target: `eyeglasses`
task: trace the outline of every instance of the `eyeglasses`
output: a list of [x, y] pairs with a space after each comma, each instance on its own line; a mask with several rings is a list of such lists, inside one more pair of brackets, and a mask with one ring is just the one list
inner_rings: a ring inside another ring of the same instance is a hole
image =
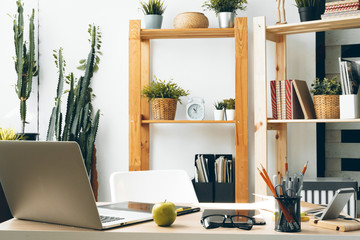
[[[225, 227], [230, 228], [236, 227], [240, 229], [247, 230], [251, 230], [255, 222], [255, 221], [252, 217], [241, 215], [229, 215], [213, 214], [215, 215], [210, 215], [203, 217], [202, 216], [201, 223], [205, 229], [209, 229], [221, 227]], [[227, 222], [227, 219], [231, 220]]]

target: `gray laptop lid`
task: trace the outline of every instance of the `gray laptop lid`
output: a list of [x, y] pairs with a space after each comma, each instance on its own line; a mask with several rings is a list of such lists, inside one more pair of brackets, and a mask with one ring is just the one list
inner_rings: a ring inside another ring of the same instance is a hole
[[78, 144], [75, 142], [46, 142], [24, 141], [0, 141], [0, 180], [2, 185], [11, 211], [15, 218], [62, 224], [97, 229], [102, 229], [99, 215]]

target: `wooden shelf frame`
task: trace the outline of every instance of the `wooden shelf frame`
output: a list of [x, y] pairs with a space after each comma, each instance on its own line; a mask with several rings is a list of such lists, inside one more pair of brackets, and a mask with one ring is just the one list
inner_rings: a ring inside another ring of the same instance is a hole
[[[145, 170], [149, 170], [149, 125], [166, 123], [181, 124], [191, 123], [192, 124], [235, 124], [235, 202], [248, 202], [248, 107], [248, 82], [248, 49], [247, 18], [235, 18], [235, 28], [217, 29], [219, 28], [195, 29], [161, 29], [151, 30], [141, 29], [141, 24], [140, 20], [130, 20], [129, 27], [129, 171]], [[142, 98], [140, 94], [141, 90], [144, 86], [149, 84], [150, 78], [150, 39], [157, 39], [211, 38], [228, 38], [232, 36], [235, 40], [235, 103], [237, 107], [235, 114], [235, 121], [214, 121], [210, 120], [198, 121], [174, 120], [176, 121], [156, 121], [150, 120], [150, 106], [146, 99]]]
[[223, 121], [207, 120], [196, 121], [194, 120], [142, 120], [142, 124], [161, 124], [165, 123], [170, 124], [207, 124], [235, 124], [235, 120], [228, 121], [222, 120]]
[[276, 172], [285, 175], [285, 164], [287, 157], [287, 123], [318, 123], [351, 122], [360, 122], [360, 119], [311, 119], [281, 120], [267, 119], [267, 88], [268, 83], [267, 79], [266, 44], [267, 40], [275, 42], [275, 80], [280, 80], [287, 79], [286, 66], [286, 35], [334, 30], [356, 28], [360, 28], [360, 17], [350, 18], [312, 21], [293, 24], [266, 26], [266, 17], [256, 17], [253, 22], [254, 32], [254, 86], [256, 86], [254, 92], [254, 105], [255, 143], [254, 147], [255, 155], [255, 193], [264, 195], [268, 194], [266, 185], [256, 170], [259, 165], [267, 166], [268, 142], [268, 130], [272, 130], [276, 131]]

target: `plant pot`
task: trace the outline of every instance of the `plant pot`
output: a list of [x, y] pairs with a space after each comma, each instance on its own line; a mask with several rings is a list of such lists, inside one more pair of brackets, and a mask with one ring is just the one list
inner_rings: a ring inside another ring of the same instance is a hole
[[221, 12], [219, 13], [218, 14], [219, 27], [221, 28], [233, 28], [234, 26], [235, 17], [235, 13], [231, 12]]
[[317, 8], [315, 7], [300, 7], [302, 8], [298, 8], [298, 10], [300, 17], [300, 21], [302, 22], [315, 20], [319, 20], [320, 18], [319, 12]]
[[214, 120], [224, 120], [224, 109], [218, 110], [219, 109], [215, 109], [214, 112]]
[[148, 29], [161, 29], [161, 28], [163, 17], [162, 15], [158, 15], [150, 14], [151, 15], [146, 15], [144, 16], [145, 24], [145, 28]]
[[176, 109], [177, 105], [177, 101], [176, 99], [164, 98], [157, 98], [152, 100], [152, 115], [154, 120], [174, 120], [175, 118]]
[[230, 121], [235, 120], [235, 110], [233, 109], [226, 109], [226, 120]]
[[176, 16], [173, 23], [174, 28], [178, 29], [179, 28], [208, 28], [209, 24], [208, 18], [202, 13], [198, 12], [183, 12], [185, 13], [181, 13]]
[[339, 95], [315, 95], [314, 98], [314, 105], [316, 117], [318, 119], [339, 119], [340, 115], [339, 99]]
[[27, 133], [21, 134], [23, 133], [17, 133], [18, 136], [22, 136], [22, 139], [21, 140], [33, 141], [37, 141], [38, 139], [39, 133]]

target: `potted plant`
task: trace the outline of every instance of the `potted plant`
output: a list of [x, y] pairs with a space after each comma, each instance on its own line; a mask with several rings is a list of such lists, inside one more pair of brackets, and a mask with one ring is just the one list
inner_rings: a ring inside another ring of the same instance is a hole
[[177, 106], [177, 102], [181, 102], [180, 97], [189, 95], [189, 91], [186, 91], [178, 86], [177, 84], [171, 81], [167, 82], [160, 80], [155, 75], [153, 79], [149, 85], [144, 87], [141, 93], [143, 97], [146, 97], [151, 102], [152, 108], [152, 115], [154, 120], [174, 120]]
[[234, 26], [234, 21], [236, 13], [236, 10], [245, 10], [246, 8], [247, 0], [208, 0], [203, 4], [204, 10], [213, 10], [218, 18], [220, 28], [233, 28]]
[[337, 119], [340, 117], [339, 96], [342, 92], [341, 85], [337, 80], [336, 76], [330, 80], [325, 77], [322, 81], [317, 77], [312, 85], [311, 83], [311, 91], [314, 95], [314, 105], [316, 117], [318, 119]]
[[144, 14], [145, 26], [146, 29], [161, 29], [162, 22], [163, 18], [162, 14], [163, 14], [166, 8], [165, 6], [164, 8], [164, 2], [160, 0], [149, 0], [146, 2], [140, 2], [141, 6], [140, 10], [142, 10]]
[[[95, 72], [99, 69], [101, 51], [101, 34], [99, 27], [90, 24], [88, 30], [90, 37], [89, 42], [91, 46], [89, 52], [87, 59], [80, 60], [80, 65], [77, 69], [84, 71], [83, 76], [76, 79], [73, 73], [65, 76], [65, 61], [62, 54], [62, 47], [58, 51], [54, 50], [55, 63], [58, 70], [58, 82], [56, 91], [55, 104], [50, 117], [46, 140], [53, 141], [55, 136], [55, 141], [76, 141], [80, 147], [88, 175], [89, 175], [95, 198], [97, 200], [98, 188], [96, 162], [96, 153], [95, 142], [99, 124], [100, 116], [100, 109], [96, 110], [92, 104], [92, 100], [95, 96], [91, 85], [91, 81]], [[62, 95], [67, 94], [66, 108], [62, 108]], [[63, 91], [64, 82], [69, 83], [69, 89]], [[61, 111], [66, 110], [66, 114]]]
[[298, 9], [300, 17], [300, 21], [302, 22], [307, 21], [317, 20], [321, 19], [320, 6], [320, 4], [324, 1], [322, 0], [295, 0], [296, 5]]
[[224, 120], [224, 113], [226, 106], [227, 105], [223, 102], [215, 102], [214, 105], [215, 108], [214, 113], [214, 120]]
[[[29, 21], [29, 38], [28, 42], [24, 40], [24, 29], [23, 4], [20, 0], [16, 2], [17, 6], [17, 13], [14, 17], [13, 29], [14, 33], [15, 55], [14, 60], [15, 64], [15, 68], [17, 75], [17, 81], [15, 85], [15, 90], [17, 94], [20, 101], [20, 114], [22, 125], [22, 135], [25, 131], [25, 126], [28, 122], [26, 120], [27, 107], [26, 102], [30, 96], [32, 89], [32, 83], [33, 77], [37, 76], [38, 72], [38, 68], [36, 64], [35, 55], [35, 50], [34, 29], [35, 31], [34, 18], [35, 12], [33, 8]], [[37, 136], [39, 134], [36, 133], [31, 135]]]
[[235, 99], [231, 98], [229, 99], [225, 99], [224, 102], [226, 106], [225, 111], [225, 116], [226, 120], [234, 120], [235, 118]]

